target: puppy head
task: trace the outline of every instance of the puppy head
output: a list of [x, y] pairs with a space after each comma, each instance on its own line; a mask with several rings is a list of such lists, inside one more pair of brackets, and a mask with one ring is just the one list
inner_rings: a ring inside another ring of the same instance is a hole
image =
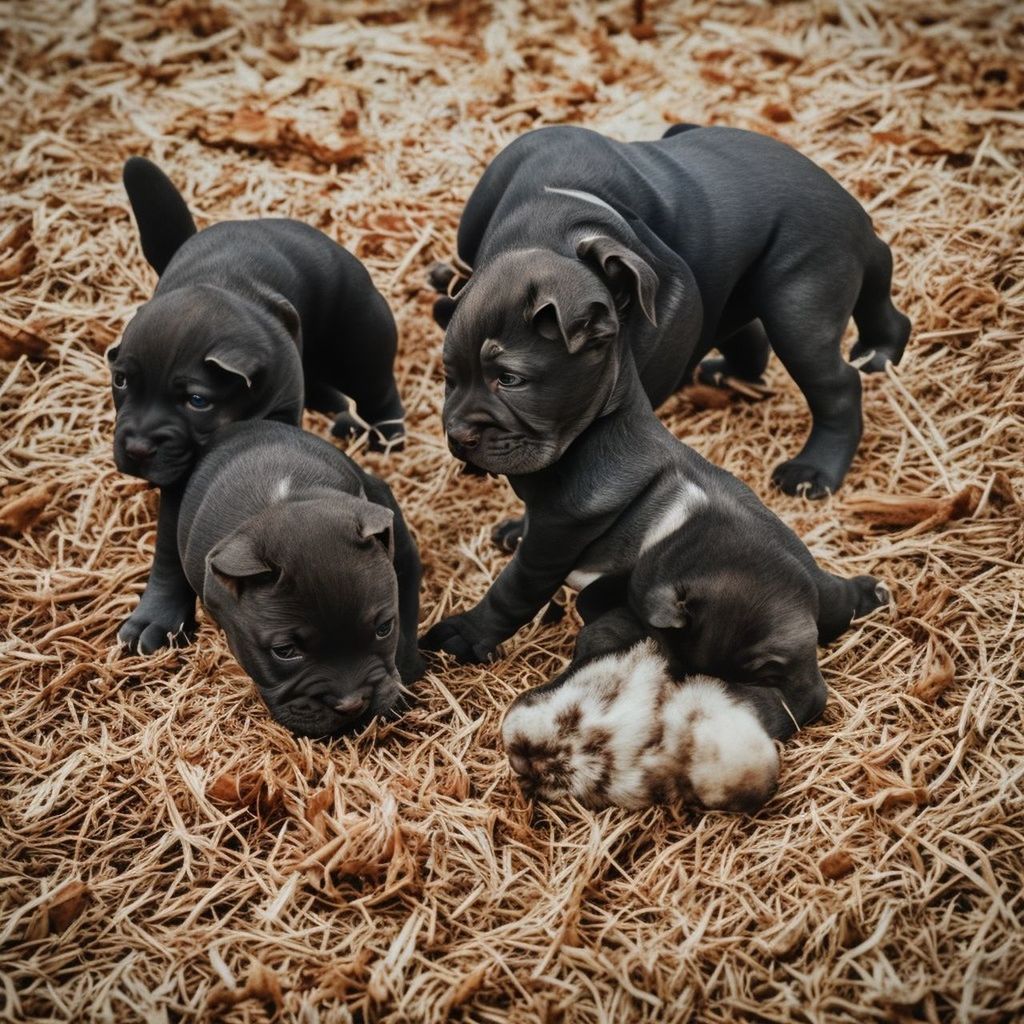
[[702, 673], [732, 682], [774, 685], [781, 679], [795, 680], [810, 688], [822, 682], [817, 660], [817, 592], [809, 576], [795, 558], [771, 548], [769, 537], [760, 550], [735, 538], [686, 536], [683, 530], [679, 542], [660, 545], [639, 559], [629, 583], [629, 602], [634, 612], [662, 645], [673, 674]]
[[397, 579], [392, 561], [392, 514], [389, 509], [346, 495], [277, 502], [266, 509], [216, 545], [207, 555], [203, 602], [222, 629], [237, 660], [256, 683], [273, 717], [296, 733], [316, 738], [359, 727], [392, 707], [400, 694], [400, 678], [396, 663], [399, 635]]
[[510, 706], [502, 723], [502, 738], [511, 766], [526, 797], [550, 801], [569, 796], [594, 809], [607, 806], [640, 807], [651, 802], [641, 753], [659, 730], [659, 710], [673, 685], [667, 674], [665, 661], [654, 642], [648, 640], [626, 650], [574, 665], [561, 677], [520, 694]]
[[650, 266], [628, 248], [604, 235], [581, 239], [574, 258], [541, 249], [511, 251], [490, 262], [474, 276], [460, 294], [451, 315], [444, 342], [446, 389], [443, 418], [452, 454], [485, 471], [515, 475], [533, 472], [551, 465], [606, 406], [618, 377], [622, 354], [618, 335], [635, 308], [653, 324], [658, 277]]
[[258, 304], [243, 301], [217, 288], [200, 285], [157, 295], [144, 305], [128, 325], [120, 343], [107, 352], [116, 414], [114, 452], [117, 468], [161, 486], [172, 484], [189, 473], [197, 453], [217, 427], [239, 420], [273, 417], [297, 422], [301, 411], [303, 388], [298, 344], [299, 320], [292, 306], [280, 299]]

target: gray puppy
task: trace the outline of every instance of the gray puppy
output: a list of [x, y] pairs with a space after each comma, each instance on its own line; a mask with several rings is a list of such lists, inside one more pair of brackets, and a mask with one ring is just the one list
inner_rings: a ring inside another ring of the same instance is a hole
[[185, 490], [178, 523], [178, 544], [188, 585], [225, 633], [232, 652], [257, 685], [273, 717], [300, 735], [323, 736], [358, 727], [395, 706], [402, 688], [422, 675], [422, 664], [416, 648], [420, 573], [418, 551], [390, 489], [328, 443], [291, 425], [258, 421], [221, 427], [209, 440]]
[[[887, 596], [871, 576], [845, 581], [820, 570], [802, 542], [737, 478], [713, 465], [675, 438], [654, 414], [621, 336], [603, 353], [606, 377], [596, 392], [606, 397], [587, 414], [587, 426], [561, 451], [549, 446], [550, 464], [533, 472], [509, 474], [510, 484], [526, 505], [526, 531], [512, 558], [477, 607], [439, 622], [422, 639], [423, 648], [445, 650], [465, 661], [488, 660], [498, 644], [531, 619], [565, 582], [581, 587], [604, 575], [630, 580], [632, 602], [645, 627], [681, 632], [688, 647], [683, 670], [731, 680], [763, 682], [780, 674], [772, 661], [783, 660], [791, 709], [799, 725], [821, 712], [825, 692], [816, 660], [815, 640], [830, 641], [855, 617], [883, 603]], [[517, 372], [522, 349], [507, 350], [498, 341], [484, 343], [498, 377]], [[695, 617], [697, 607], [710, 609], [689, 632], [682, 630], [682, 601]], [[532, 409], [551, 401], [542, 383], [529, 401]], [[537, 340], [530, 353], [539, 358], [559, 346]], [[476, 398], [459, 390], [454, 392], [467, 405]]]
[[[679, 125], [659, 141], [620, 143], [580, 127], [541, 128], [514, 141], [489, 165], [466, 205], [458, 230], [458, 255], [473, 273], [456, 298], [439, 299], [434, 315], [447, 329], [444, 350], [449, 389], [444, 421], [453, 453], [489, 472], [523, 475], [550, 466], [597, 415], [608, 409], [619, 361], [627, 354], [636, 363], [644, 390], [655, 408], [690, 378], [701, 359], [716, 345], [723, 357], [704, 364], [703, 374], [758, 379], [766, 363], [770, 344], [809, 402], [813, 428], [799, 455], [775, 468], [774, 479], [784, 491], [819, 497], [838, 488], [858, 447], [862, 429], [859, 374], [842, 356], [839, 343], [852, 314], [861, 334], [851, 354], [863, 370], [879, 370], [902, 356], [911, 325], [890, 301], [892, 257], [862, 207], [828, 174], [793, 149], [768, 137], [736, 129]], [[440, 272], [433, 280], [440, 287], [450, 275]]]
[[360, 429], [345, 396], [354, 397], [360, 416], [369, 422], [371, 447], [390, 447], [402, 441], [404, 412], [393, 375], [397, 331], [389, 307], [358, 260], [323, 233], [294, 220], [268, 219], [217, 224], [198, 233], [183, 198], [162, 172], [149, 161], [135, 156], [124, 165], [124, 181], [138, 225], [145, 257], [161, 277], [152, 299], [142, 306], [108, 356], [116, 413], [114, 453], [118, 468], [162, 487], [154, 564], [142, 601], [118, 632], [121, 642], [146, 654], [193, 630], [193, 599], [180, 570], [173, 538], [181, 485], [216, 428], [242, 419], [271, 419], [298, 424], [303, 405], [336, 415], [333, 432], [344, 437]]

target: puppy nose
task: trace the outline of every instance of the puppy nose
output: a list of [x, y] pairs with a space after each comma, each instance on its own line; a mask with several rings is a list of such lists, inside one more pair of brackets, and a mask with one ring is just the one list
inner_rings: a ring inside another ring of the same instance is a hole
[[458, 448], [470, 450], [474, 448], [479, 444], [480, 438], [479, 434], [472, 428], [468, 427], [452, 426], [447, 431], [449, 439]]
[[369, 700], [367, 696], [362, 694], [351, 694], [336, 701], [333, 708], [340, 714], [348, 716], [355, 715], [362, 712], [368, 704]]
[[156, 451], [156, 447], [148, 440], [137, 437], [131, 437], [126, 440], [125, 445], [125, 449], [128, 455], [134, 460], [139, 462], [143, 462], [151, 458]]

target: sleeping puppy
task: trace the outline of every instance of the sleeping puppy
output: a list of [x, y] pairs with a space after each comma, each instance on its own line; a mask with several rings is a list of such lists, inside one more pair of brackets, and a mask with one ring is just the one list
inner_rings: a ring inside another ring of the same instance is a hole
[[[453, 453], [483, 470], [520, 475], [548, 467], [609, 404], [618, 362], [626, 354], [636, 363], [644, 391], [655, 408], [690, 378], [701, 359], [716, 345], [723, 357], [703, 365], [704, 377], [759, 378], [772, 347], [809, 402], [811, 433], [799, 455], [775, 468], [774, 480], [785, 492], [820, 497], [839, 488], [859, 444], [862, 429], [859, 373], [841, 355], [840, 342], [852, 314], [861, 334], [851, 354], [862, 370], [880, 370], [901, 358], [911, 325], [890, 301], [892, 256], [856, 200], [817, 165], [778, 141], [736, 128], [680, 126], [658, 141], [621, 143], [574, 125], [542, 128], [516, 139], [491, 162], [467, 203], [458, 229], [458, 257], [473, 270], [457, 296], [438, 299], [434, 315], [446, 330], [444, 352], [449, 388], [444, 421]], [[434, 272], [433, 285], [455, 292], [450, 272]]]
[[182, 485], [196, 457], [219, 426], [245, 419], [272, 419], [298, 424], [304, 405], [336, 416], [332, 432], [343, 437], [361, 429], [345, 395], [355, 399], [359, 416], [370, 425], [370, 447], [392, 447], [402, 442], [404, 413], [393, 375], [397, 331], [389, 307], [358, 260], [322, 233], [296, 221], [276, 218], [222, 223], [198, 232], [180, 193], [154, 164], [136, 156], [124, 165], [124, 181], [139, 228], [144, 256], [161, 277], [154, 294], [128, 325], [119, 344], [108, 351], [116, 415], [114, 454], [118, 468], [163, 488], [153, 569], [140, 605], [119, 631], [119, 641], [146, 654], [168, 643], [169, 637], [190, 635], [195, 625], [188, 611], [195, 604], [177, 564], [175, 518]]
[[754, 687], [730, 686], [708, 676], [692, 676], [675, 681], [659, 648], [627, 610], [617, 608], [583, 627], [572, 664], [557, 679], [520, 694], [507, 710], [502, 726], [502, 740], [514, 771], [526, 797], [549, 801], [570, 795], [593, 809], [616, 806], [634, 809], [657, 804], [679, 802], [708, 809], [755, 812], [773, 796], [778, 784], [779, 757], [770, 733], [759, 714], [760, 706], [770, 704], [770, 695]]
[[[807, 714], [813, 714], [823, 695], [814, 650], [816, 637], [831, 639], [859, 615], [887, 599], [871, 576], [847, 583], [820, 571], [800, 540], [739, 479], [716, 467], [674, 437], [655, 416], [622, 336], [615, 334], [598, 346], [580, 349], [581, 358], [599, 360], [604, 370], [585, 388], [578, 383], [567, 387], [554, 372], [561, 344], [536, 338], [530, 343], [531, 369], [524, 369], [524, 345], [491, 338], [481, 348], [485, 377], [494, 380], [496, 393], [458, 384], [449, 389], [445, 409], [467, 417], [490, 415], [489, 407], [500, 403], [508, 415], [548, 421], [565, 405], [575, 401], [585, 425], [571, 440], [552, 436], [528, 442], [513, 431], [493, 427], [479, 460], [476, 447], [466, 456], [486, 469], [504, 468], [513, 489], [526, 504], [526, 529], [514, 555], [476, 607], [438, 622], [422, 639], [423, 648], [448, 651], [464, 661], [488, 660], [500, 643], [533, 618], [564, 582], [581, 588], [601, 575], [628, 577], [646, 554], [671, 609], [663, 616], [646, 604], [636, 609], [647, 625], [674, 629], [675, 584], [688, 584], [693, 574], [719, 573], [721, 587], [736, 597], [736, 623], [757, 619], [771, 635], [774, 610], [790, 602], [798, 613], [789, 642], [801, 665], [795, 684], [808, 690]], [[730, 678], [721, 671], [688, 663], [685, 670]], [[726, 582], [725, 571], [737, 568], [737, 583]], [[527, 458], [538, 468], [520, 470]], [[681, 551], [678, 562], [666, 557]]]
[[331, 445], [291, 425], [258, 421], [221, 427], [208, 441], [185, 490], [178, 522], [178, 544], [188, 585], [224, 632], [233, 654], [255, 682], [273, 717], [299, 735], [319, 737], [358, 727], [395, 707], [403, 687], [421, 676], [422, 664], [416, 648], [420, 571], [417, 549], [389, 488]]

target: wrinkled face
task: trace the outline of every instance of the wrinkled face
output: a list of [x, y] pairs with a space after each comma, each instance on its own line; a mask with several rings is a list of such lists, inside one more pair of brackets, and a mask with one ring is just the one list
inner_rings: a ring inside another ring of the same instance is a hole
[[551, 465], [599, 413], [609, 397], [618, 374], [617, 335], [620, 327], [613, 296], [601, 278], [586, 262], [542, 250], [529, 250], [509, 254], [489, 264], [461, 293], [444, 341], [445, 396], [443, 420], [452, 454], [488, 472], [514, 475], [531, 473]]
[[233, 654], [255, 682], [273, 717], [298, 735], [321, 737], [360, 727], [393, 707], [400, 696], [400, 675], [395, 663], [399, 639], [397, 579], [389, 553], [390, 515], [364, 530], [346, 510], [325, 508], [321, 502], [305, 501], [276, 505], [215, 547], [208, 557], [203, 601], [225, 633]]
[[781, 563], [770, 576], [737, 568], [712, 567], [699, 576], [680, 573], [675, 583], [671, 558], [663, 555], [656, 560], [643, 560], [630, 581], [630, 606], [660, 643], [674, 675], [700, 673], [732, 682], [774, 686], [788, 679], [809, 687], [821, 682], [817, 658], [817, 596], [812, 582], [797, 569]]
[[176, 291], [147, 302], [127, 327], [120, 344], [107, 351], [116, 416], [113, 452], [118, 469], [164, 487], [186, 477], [197, 455], [215, 429], [230, 422], [269, 415], [276, 406], [288, 406], [281, 396], [298, 389], [290, 403], [298, 410], [302, 405], [301, 376], [296, 382], [294, 369], [289, 359], [291, 344], [282, 344], [282, 365], [272, 380], [264, 370], [262, 354], [274, 343], [275, 325], [241, 317], [229, 303], [222, 302], [213, 289], [190, 289], [185, 297]]

